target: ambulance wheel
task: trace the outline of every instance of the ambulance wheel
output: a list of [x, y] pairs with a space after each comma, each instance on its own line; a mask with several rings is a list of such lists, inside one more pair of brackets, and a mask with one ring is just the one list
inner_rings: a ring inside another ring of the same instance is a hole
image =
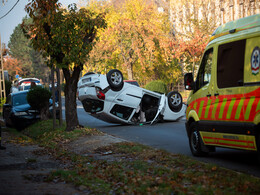
[[189, 133], [190, 131], [189, 139], [189, 143], [190, 149], [193, 155], [196, 156], [204, 156], [208, 154], [208, 153], [202, 151], [201, 144], [201, 140], [202, 142], [200, 135], [199, 131], [198, 131], [195, 123], [191, 123], [189, 127]]
[[169, 108], [174, 112], [179, 112], [181, 109], [183, 105], [182, 97], [180, 93], [176, 91], [171, 91], [173, 92], [168, 93], [168, 96], [167, 94]]
[[116, 69], [113, 69], [109, 71], [106, 76], [107, 76], [107, 80], [109, 84], [109, 85], [113, 91], [120, 91], [123, 87], [124, 83], [123, 80], [123, 76], [122, 72]]

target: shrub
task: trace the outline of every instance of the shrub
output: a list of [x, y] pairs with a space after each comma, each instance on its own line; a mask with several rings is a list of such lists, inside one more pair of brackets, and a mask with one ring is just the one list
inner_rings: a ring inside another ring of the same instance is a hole
[[51, 94], [49, 90], [41, 87], [40, 86], [36, 86], [32, 88], [31, 88], [28, 93], [27, 96], [27, 100], [30, 105], [33, 109], [35, 109], [39, 111], [41, 115], [41, 119], [45, 119], [44, 120], [49, 118], [48, 113], [49, 115], [49, 100], [51, 96]]
[[6, 98], [1, 98], [0, 101], [0, 107], [1, 109], [6, 102]]
[[163, 94], [166, 94], [167, 92], [167, 86], [163, 81], [159, 80], [155, 80], [153, 81], [152, 81], [145, 86], [145, 89], [156, 92]]

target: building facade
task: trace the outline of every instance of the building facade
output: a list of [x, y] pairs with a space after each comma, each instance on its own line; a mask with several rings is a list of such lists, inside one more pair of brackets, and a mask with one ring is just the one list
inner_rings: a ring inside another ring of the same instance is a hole
[[187, 19], [205, 20], [205, 21], [213, 24], [211, 25], [217, 27], [227, 22], [241, 18], [260, 13], [260, 0], [170, 0], [170, 10], [169, 8], [170, 19], [173, 24], [174, 31], [181, 32], [187, 30], [187, 29], [183, 27], [187, 24]]

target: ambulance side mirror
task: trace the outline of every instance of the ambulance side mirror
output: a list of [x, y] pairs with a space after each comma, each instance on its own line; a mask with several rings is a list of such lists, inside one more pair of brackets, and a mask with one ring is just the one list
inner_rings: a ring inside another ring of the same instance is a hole
[[194, 87], [193, 74], [191, 73], [186, 73], [184, 76], [184, 85], [186, 90], [190, 90], [194, 89]]

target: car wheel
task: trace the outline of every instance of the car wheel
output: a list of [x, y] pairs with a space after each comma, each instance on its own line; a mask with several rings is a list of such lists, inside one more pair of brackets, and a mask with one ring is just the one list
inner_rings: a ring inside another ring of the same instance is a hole
[[174, 112], [179, 112], [181, 109], [183, 105], [182, 97], [180, 93], [175, 91], [170, 92], [168, 95], [167, 94], [169, 108]]
[[189, 133], [190, 131], [189, 139], [189, 143], [190, 149], [193, 155], [196, 156], [204, 156], [208, 154], [207, 152], [202, 151], [201, 146], [201, 139], [199, 131], [198, 131], [195, 123], [191, 123], [191, 125], [189, 127]]
[[120, 91], [123, 87], [124, 84], [123, 79], [123, 75], [120, 70], [115, 69], [113, 69], [109, 71], [106, 76], [107, 76], [107, 80], [109, 84], [109, 85], [113, 91]]
[[11, 127], [13, 126], [6, 121], [8, 120], [5, 120], [5, 126], [7, 127]]
[[[12, 127], [12, 125], [7, 121], [10, 121], [10, 119], [8, 119], [5, 115], [5, 114], [3, 114], [3, 117], [5, 124], [6, 127]], [[4, 111], [3, 111], [3, 113], [6, 113]]]

